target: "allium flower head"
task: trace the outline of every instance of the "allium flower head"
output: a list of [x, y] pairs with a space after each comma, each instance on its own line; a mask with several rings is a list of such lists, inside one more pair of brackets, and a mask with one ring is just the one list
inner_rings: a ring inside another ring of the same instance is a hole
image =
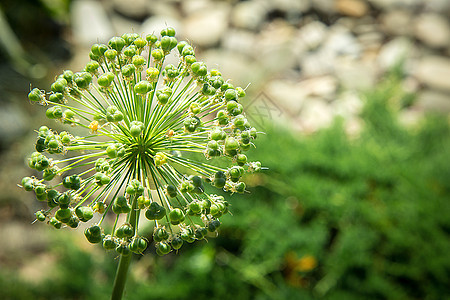
[[[204, 239], [208, 232], [215, 232], [220, 225], [219, 217], [228, 212], [228, 203], [222, 196], [205, 192], [205, 184], [234, 193], [243, 193], [247, 187], [240, 179], [246, 172], [260, 171], [260, 163], [247, 161], [246, 151], [252, 148], [257, 132], [246, 118], [239, 100], [245, 96], [245, 91], [224, 79], [218, 70], [208, 70], [205, 63], [197, 61], [193, 47], [184, 41], [178, 42], [173, 27], [161, 30], [161, 37], [151, 34], [144, 37], [134, 33], [111, 38], [107, 44], [94, 44], [89, 55], [91, 60], [82, 71], [74, 73], [67, 70], [57, 77], [48, 93], [35, 88], [27, 95], [30, 101], [47, 107], [46, 116], [69, 126], [67, 131], [57, 132], [45, 126], [39, 128], [34, 152], [29, 159], [29, 166], [42, 173], [42, 177], [25, 177], [21, 183], [26, 191], [34, 191], [38, 200], [46, 201], [49, 209], [36, 212], [36, 219], [58, 228], [65, 226], [75, 228], [82, 222], [89, 222], [98, 213], [101, 217], [84, 232], [90, 243], [103, 243], [104, 249], [115, 249], [119, 254], [142, 253], [147, 247], [147, 240], [139, 234], [138, 225], [139, 215], [143, 214], [155, 227], [153, 236], [157, 254], [165, 254], [187, 242]], [[102, 224], [107, 214], [114, 214], [116, 218], [112, 232], [106, 232]], [[80, 127], [85, 136], [74, 136], [69, 131], [72, 126]], [[178, 64], [165, 63], [167, 57], [178, 58]]]

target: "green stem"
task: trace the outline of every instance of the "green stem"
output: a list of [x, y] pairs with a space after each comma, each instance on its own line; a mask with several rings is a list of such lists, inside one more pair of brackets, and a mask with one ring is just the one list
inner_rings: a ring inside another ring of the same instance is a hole
[[129, 267], [132, 255], [130, 254], [126, 256], [121, 255], [120, 258], [119, 263], [116, 274], [111, 300], [118, 300], [122, 299], [124, 289], [127, 277]]
[[[115, 278], [111, 300], [122, 300], [123, 293], [127, 278], [129, 266], [131, 261], [132, 253], [125, 256], [121, 254]], [[132, 209], [129, 216], [128, 221], [131, 225], [135, 231], [134, 227], [136, 223], [137, 213], [137, 197], [133, 197], [132, 204]]]

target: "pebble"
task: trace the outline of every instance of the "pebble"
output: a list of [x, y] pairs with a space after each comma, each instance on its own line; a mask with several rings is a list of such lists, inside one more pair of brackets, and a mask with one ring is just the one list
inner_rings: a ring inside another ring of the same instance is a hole
[[239, 52], [247, 55], [252, 56], [255, 50], [254, 46], [256, 43], [256, 36], [251, 32], [247, 30], [237, 29], [228, 30], [226, 35], [223, 36], [222, 42], [222, 46], [226, 49]]
[[106, 43], [114, 34], [113, 27], [108, 17], [104, 8], [99, 1], [95, 1], [82, 0], [78, 1], [73, 1], [71, 5], [72, 5], [70, 10], [72, 23], [72, 29], [74, 37], [79, 45], [89, 46], [97, 42]]
[[304, 131], [309, 132], [313, 132], [325, 127], [328, 127], [332, 122], [334, 118], [334, 115], [332, 107], [320, 98], [309, 98], [300, 115], [298, 118], [302, 127]]
[[265, 18], [268, 11], [265, 5], [261, 5], [260, 1], [246, 1], [237, 3], [233, 8], [231, 16], [231, 22], [235, 27], [247, 29], [251, 30], [255, 30], [259, 28], [263, 23]]
[[450, 90], [450, 58], [441, 56], [426, 56], [421, 59], [416, 66], [415, 70], [413, 70], [413, 74], [417, 79], [428, 87], [449, 92]]
[[264, 85], [265, 87], [264, 91], [268, 97], [269, 97], [286, 112], [286, 117], [293, 117], [297, 116], [304, 105], [307, 97], [307, 93], [304, 89], [304, 85], [302, 85], [300, 81], [287, 80], [277, 79], [278, 80], [273, 80]]
[[140, 32], [143, 32], [145, 35], [153, 33], [159, 35], [162, 29], [169, 27], [172, 27], [176, 29], [176, 33], [177, 39], [179, 36], [183, 36], [183, 27], [180, 22], [176, 19], [166, 16], [160, 15], [156, 15], [158, 16], [153, 16], [148, 18], [144, 21], [140, 27]]
[[383, 45], [379, 53], [377, 60], [379, 66], [380, 66], [381, 70], [386, 71], [393, 67], [397, 64], [411, 56], [415, 51], [414, 47], [412, 43], [409, 38], [405, 37], [398, 37]]
[[301, 27], [299, 30], [295, 40], [300, 44], [304, 45], [308, 50], [314, 49], [320, 46], [326, 38], [328, 30], [327, 26], [321, 22], [317, 21], [312, 21]]
[[413, 16], [411, 12], [407, 10], [395, 9], [386, 12], [380, 16], [380, 21], [382, 30], [388, 34], [393, 35], [402, 35], [406, 36], [411, 34], [412, 30], [412, 24]]
[[420, 15], [414, 22], [414, 33], [415, 37], [427, 45], [427, 46], [436, 48], [445, 47], [450, 45], [450, 25], [449, 20], [437, 14], [431, 13]]
[[125, 1], [121, 0], [112, 0], [112, 5], [114, 9], [122, 15], [129, 18], [137, 20], [143, 20], [149, 15], [148, 2], [147, 0], [129, 0]]
[[447, 93], [437, 91], [428, 89], [425, 89], [419, 93], [416, 101], [415, 105], [419, 108], [426, 111], [431, 111], [445, 113], [447, 114], [450, 113], [450, 96], [447, 91]]
[[345, 15], [358, 18], [363, 16], [367, 14], [369, 10], [368, 4], [364, 1], [360, 0], [337, 0], [336, 3], [336, 8], [338, 12], [344, 15]]
[[198, 46], [205, 47], [216, 45], [224, 34], [228, 28], [228, 24], [229, 6], [216, 4], [207, 9], [204, 9], [194, 12], [184, 20], [183, 30], [185, 33], [194, 44]]

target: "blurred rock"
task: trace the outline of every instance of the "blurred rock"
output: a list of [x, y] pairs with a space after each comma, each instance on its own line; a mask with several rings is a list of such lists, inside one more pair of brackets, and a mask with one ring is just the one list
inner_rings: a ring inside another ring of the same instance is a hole
[[431, 47], [437, 47], [435, 48], [444, 47], [450, 45], [450, 23], [448, 22], [448, 18], [449, 17], [445, 18], [437, 14], [433, 14], [429, 13], [420, 15], [414, 22], [414, 33], [415, 37], [427, 45]]
[[178, 20], [167, 16], [161, 15], [157, 15], [159, 16], [154, 16], [150, 17], [144, 21], [140, 27], [140, 31], [144, 33], [145, 35], [153, 33], [157, 35], [159, 35], [161, 30], [169, 26], [175, 28], [176, 30], [177, 37], [182, 36], [184, 32], [182, 31], [183, 27]]
[[381, 26], [384, 31], [389, 34], [396, 35], [410, 35], [412, 32], [412, 24], [413, 16], [411, 12], [407, 10], [396, 9], [394, 10], [390, 10], [388, 11], [380, 17]]
[[193, 43], [199, 46], [204, 47], [215, 45], [219, 42], [220, 38], [224, 35], [228, 27], [228, 17], [230, 9], [228, 5], [220, 3], [215, 4], [217, 5], [211, 5], [211, 7], [196, 11], [187, 17], [184, 21], [183, 31]]
[[307, 93], [304, 89], [300, 82], [297, 81], [276, 79], [270, 82], [265, 85], [264, 91], [285, 113], [285, 117], [296, 117], [299, 113], [301, 109], [305, 104]]
[[302, 93], [307, 96], [319, 97], [323, 99], [334, 100], [334, 96], [337, 90], [338, 84], [337, 79], [333, 76], [328, 75], [324, 76], [318, 77], [302, 80], [299, 85], [303, 92]]
[[314, 49], [318, 47], [322, 44], [325, 39], [327, 35], [327, 26], [321, 22], [317, 21], [313, 21], [301, 27], [298, 32], [297, 36], [295, 40], [298, 44], [302, 44], [309, 50]]
[[419, 7], [423, 1], [421, 0], [367, 0], [373, 5], [381, 9], [387, 10], [402, 7], [400, 8], [413, 9]]
[[404, 37], [400, 37], [395, 39], [394, 39], [387, 43], [381, 48], [378, 56], [377, 61], [382, 70], [386, 71], [405, 60], [415, 51], [413, 45], [409, 39]]
[[129, 0], [125, 1], [121, 0], [112, 0], [112, 5], [115, 10], [120, 14], [129, 18], [137, 20], [142, 20], [146, 18], [149, 14], [149, 8], [147, 0]]
[[415, 105], [419, 108], [426, 111], [432, 111], [444, 113], [450, 113], [450, 95], [447, 93], [438, 92], [433, 90], [426, 89], [418, 94], [418, 96]]
[[101, 3], [97, 1], [80, 0], [78, 1], [72, 1], [70, 12], [71, 12], [72, 28], [74, 37], [77, 41], [78, 44], [89, 46], [97, 42], [107, 42], [114, 34], [112, 25]]
[[180, 1], [181, 3], [181, 8], [184, 14], [186, 15], [190, 15], [200, 10], [208, 9], [211, 5], [211, 1], [207, 0], [191, 0], [187, 1]]
[[321, 12], [326, 14], [330, 14], [330, 15], [336, 12], [336, 7], [335, 0], [312, 0], [311, 2], [314, 9], [316, 9]]
[[0, 149], [8, 148], [12, 142], [22, 137], [22, 136], [28, 128], [29, 125], [27, 121], [27, 118], [21, 109], [16, 105], [8, 103], [2, 103], [0, 113]]
[[334, 118], [333, 109], [324, 101], [319, 98], [309, 98], [307, 101], [307, 105], [305, 105], [298, 119], [304, 131], [309, 132], [313, 132], [321, 128], [329, 126], [332, 122]]
[[369, 9], [369, 8], [366, 2], [362, 0], [337, 0], [336, 3], [336, 8], [338, 12], [344, 15], [350, 16], [353, 17], [361, 17], [367, 14]]
[[176, 5], [174, 5], [173, 1], [147, 1], [147, 5], [149, 13], [153, 16], [163, 16], [178, 20], [181, 19], [180, 12], [180, 11]]
[[335, 70], [334, 72], [335, 76], [339, 81], [342, 86], [346, 89], [353, 90], [357, 90], [368, 89], [376, 84], [378, 72], [377, 71], [376, 64], [371, 60], [365, 61], [361, 59], [357, 60], [352, 59], [348, 58], [340, 58], [335, 60], [334, 66]]
[[[224, 78], [226, 79], [230, 78], [232, 84], [245, 87], [251, 82], [260, 82], [261, 76], [265, 76], [264, 73], [255, 71], [258, 69], [249, 58], [249, 57], [233, 50], [227, 50], [218, 48], [220, 49], [213, 49], [203, 52], [199, 55], [197, 55], [199, 59], [205, 62], [209, 68], [218, 68], [221, 72]], [[258, 67], [262, 69], [262, 66]]]
[[231, 15], [231, 22], [235, 27], [247, 29], [251, 30], [255, 30], [259, 28], [263, 23], [265, 19], [266, 15], [268, 11], [266, 6], [260, 3], [261, 1], [254, 0], [252, 1], [246, 1], [237, 3], [233, 8]]
[[346, 28], [340, 25], [334, 25], [330, 27], [328, 36], [323, 46], [324, 48], [324, 52], [328, 53], [331, 57], [342, 56], [348, 56], [354, 58], [360, 57], [361, 51], [361, 47], [354, 35]]
[[316, 51], [314, 52], [310, 52], [306, 53], [301, 57], [300, 62], [300, 68], [301, 72], [304, 77], [309, 77], [320, 76], [334, 72], [334, 61], [335, 57], [328, 53], [321, 51]]
[[275, 20], [270, 23], [267, 26], [256, 38], [254, 55], [259, 62], [263, 65], [267, 72], [276, 73], [284, 70], [291, 69], [297, 64], [297, 59], [295, 55], [295, 51], [292, 46], [293, 44], [293, 39], [295, 32], [295, 28], [286, 22], [279, 20]]
[[[273, 10], [277, 10], [285, 12], [299, 13], [303, 13], [307, 11], [311, 8], [311, 2], [312, 2], [316, 1], [306, 0], [299, 1], [297, 0], [268, 0], [270, 1], [265, 1], [272, 7], [269, 7]], [[261, 2], [263, 1], [258, 1]]]
[[341, 116], [345, 118], [351, 118], [359, 114], [363, 107], [363, 103], [357, 92], [353, 91], [345, 91], [338, 96], [336, 100], [332, 103], [332, 107], [335, 114]]
[[246, 30], [236, 29], [229, 29], [222, 39], [222, 43], [223, 47], [230, 50], [235, 51], [251, 56], [254, 54], [255, 48], [254, 46], [256, 42], [256, 36], [251, 32]]
[[450, 58], [441, 56], [426, 56], [419, 61], [418, 64], [412, 74], [421, 82], [431, 88], [434, 88], [440, 90], [450, 91]]

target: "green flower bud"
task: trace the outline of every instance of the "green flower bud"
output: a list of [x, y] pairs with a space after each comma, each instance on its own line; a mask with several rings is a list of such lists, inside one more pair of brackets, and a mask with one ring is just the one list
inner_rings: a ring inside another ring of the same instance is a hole
[[176, 38], [172, 36], [163, 36], [161, 39], [161, 49], [166, 53], [170, 51], [174, 48], [176, 47], [178, 42]]
[[233, 156], [237, 154], [237, 150], [239, 149], [239, 144], [237, 140], [235, 138], [231, 137], [227, 137], [224, 145], [225, 151], [228, 155]]
[[151, 91], [152, 87], [152, 86], [149, 81], [143, 80], [135, 84], [134, 89], [135, 93], [139, 94], [144, 95]]
[[164, 56], [164, 51], [161, 49], [156, 49], [152, 50], [151, 54], [152, 56], [155, 60], [156, 61], [160, 61], [164, 58], [165, 54]]
[[170, 27], [168, 27], [166, 28], [161, 30], [161, 36], [165, 36], [174, 37], [176, 33], [174, 28]]
[[44, 100], [44, 96], [42, 92], [37, 88], [33, 88], [28, 94], [28, 99], [33, 102], [42, 102], [40, 101]]
[[176, 187], [172, 185], [168, 185], [166, 188], [166, 192], [168, 196], [172, 198], [176, 197], [178, 193]]
[[94, 244], [96, 243], [100, 243], [102, 240], [102, 230], [100, 226], [96, 225], [90, 227], [85, 230], [85, 235], [87, 239], [89, 242]]
[[128, 78], [134, 75], [136, 70], [136, 67], [132, 64], [126, 64], [128, 65], [124, 65], [121, 69], [121, 72], [124, 77]]
[[163, 218], [166, 214], [166, 209], [162, 206], [155, 202], [152, 202], [149, 207], [147, 211], [145, 213], [146, 218], [150, 220], [159, 220]]
[[157, 35], [151, 34], [150, 34], [146, 36], [146, 39], [149, 45], [151, 46], [159, 39], [155, 36]]
[[117, 243], [116, 243], [114, 238], [109, 235], [108, 235], [103, 239], [103, 243], [102, 244], [104, 249], [107, 250], [111, 250], [116, 248], [117, 247]]
[[135, 39], [133, 42], [133, 43], [138, 49], [142, 49], [143, 48], [147, 45], [147, 41], [139, 37], [140, 38]]
[[76, 208], [75, 212], [77, 216], [82, 222], [86, 222], [93, 218], [93, 210], [91, 207], [87, 206], [80, 206]]
[[106, 58], [110, 61], [113, 61], [117, 56], [117, 51], [113, 49], [108, 49], [104, 54]]
[[151, 67], [146, 70], [147, 78], [147, 80], [151, 82], [155, 82], [158, 78], [159, 74], [159, 70], [157, 68]]
[[[123, 38], [119, 37], [114, 37], [109, 40], [108, 45], [111, 48], [119, 52], [125, 47], [126, 42]], [[105, 55], [106, 57], [106, 54]]]
[[89, 86], [92, 80], [92, 76], [90, 73], [86, 72], [78, 72], [74, 74], [73, 79], [73, 80], [78, 87], [82, 89], [87, 89]]
[[195, 62], [191, 65], [191, 69], [194, 75], [201, 76], [205, 76], [207, 73], [207, 68], [205, 64], [206, 63], [200, 62]]
[[92, 61], [88, 63], [87, 63], [85, 67], [85, 71], [86, 71], [92, 74], [96, 74], [98, 71], [99, 66], [100, 66], [98, 62], [96, 61]]
[[146, 61], [144, 57], [140, 55], [136, 55], [132, 57], [132, 64], [136, 66], [136, 68], [138, 68], [142, 67], [145, 63]]
[[56, 92], [63, 93], [64, 93], [65, 90], [67, 86], [67, 80], [63, 78], [58, 78], [51, 86], [51, 90], [56, 93]]

